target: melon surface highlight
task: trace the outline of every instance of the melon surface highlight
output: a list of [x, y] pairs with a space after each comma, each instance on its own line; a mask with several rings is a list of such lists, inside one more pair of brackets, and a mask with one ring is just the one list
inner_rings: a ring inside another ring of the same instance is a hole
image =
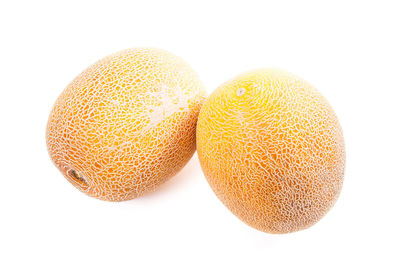
[[47, 147], [51, 158], [55, 165], [72, 184], [84, 193], [103, 200], [119, 201], [131, 199], [152, 191], [179, 171], [191, 157], [195, 150], [195, 130], [198, 114], [205, 97], [203, 85], [194, 71], [180, 58], [164, 50], [149, 48], [137, 48], [122, 51], [106, 57], [92, 65], [71, 82], [58, 98], [51, 112], [48, 122], [46, 134]]
[[332, 108], [320, 93], [304, 80], [292, 74], [282, 71], [270, 69], [261, 69], [240, 75], [224, 84], [211, 94], [202, 107], [197, 124], [197, 149], [201, 165], [209, 184], [217, 196], [236, 216], [249, 225], [261, 231], [272, 233], [288, 233], [308, 228], [322, 218], [337, 200], [342, 187], [345, 164], [345, 148], [341, 127]]

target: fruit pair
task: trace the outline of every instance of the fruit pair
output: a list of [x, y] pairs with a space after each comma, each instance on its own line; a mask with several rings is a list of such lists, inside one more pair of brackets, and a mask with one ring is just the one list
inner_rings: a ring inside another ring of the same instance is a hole
[[49, 118], [46, 135], [49, 154], [55, 165], [74, 186], [89, 195], [103, 200], [118, 201], [132, 199], [155, 189], [179, 171], [192, 156], [197, 146], [201, 166], [210, 185], [221, 201], [237, 216], [249, 225], [265, 232], [278, 233], [287, 233], [307, 228], [319, 220], [335, 202], [342, 186], [345, 160], [344, 143], [341, 128], [333, 111], [325, 99], [310, 85], [301, 79], [289, 73], [267, 69], [244, 74], [224, 84], [206, 99], [203, 85], [193, 70], [181, 59], [163, 50], [143, 48], [125, 50], [102, 59], [87, 69], [68, 85], [56, 101]]

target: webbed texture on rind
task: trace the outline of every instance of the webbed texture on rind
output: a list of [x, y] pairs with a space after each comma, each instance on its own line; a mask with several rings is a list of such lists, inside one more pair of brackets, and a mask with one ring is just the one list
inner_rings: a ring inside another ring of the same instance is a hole
[[109, 56], [92, 65], [71, 82], [58, 98], [52, 110], [48, 121], [46, 137], [49, 154], [55, 165], [74, 186], [89, 195], [103, 200], [118, 201], [132, 199], [155, 189], [179, 171], [191, 157], [195, 150], [195, 130], [198, 114], [205, 97], [203, 86], [197, 75], [182, 59], [162, 50], [150, 48], [137, 48], [122, 51]]
[[309, 84], [297, 76], [281, 71], [269, 69], [261, 69], [241, 75], [225, 83], [209, 96], [202, 107], [197, 124], [197, 149], [202, 168], [211, 187], [221, 201], [238, 217], [252, 227], [270, 233], [287, 233], [307, 228], [321, 219], [337, 200], [342, 187], [345, 164], [345, 149], [342, 130], [334, 111], [322, 95]]

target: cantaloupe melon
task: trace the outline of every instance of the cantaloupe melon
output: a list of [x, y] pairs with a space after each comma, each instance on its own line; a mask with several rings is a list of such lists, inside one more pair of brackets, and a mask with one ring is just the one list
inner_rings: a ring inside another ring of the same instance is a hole
[[128, 200], [154, 190], [161, 184], [178, 172], [192, 156], [195, 150], [195, 130], [198, 114], [205, 97], [203, 85], [194, 71], [180, 58], [166, 51], [150, 48], [137, 48], [122, 51], [104, 58], [88, 68], [71, 82], [58, 98], [51, 112], [48, 122], [46, 136], [49, 154], [55, 165], [72, 184], [84, 193], [103, 200], [116, 201]]
[[345, 163], [345, 149], [341, 126], [332, 108], [321, 94], [311, 85], [295, 75], [279, 70], [261, 69], [240, 75], [224, 84], [211, 94], [202, 107], [197, 124], [197, 149], [200, 162], [209, 184], [220, 200], [239, 218], [249, 225], [259, 230], [271, 233], [287, 233], [304, 229], [312, 225], [322, 218], [337, 200], [342, 187]]

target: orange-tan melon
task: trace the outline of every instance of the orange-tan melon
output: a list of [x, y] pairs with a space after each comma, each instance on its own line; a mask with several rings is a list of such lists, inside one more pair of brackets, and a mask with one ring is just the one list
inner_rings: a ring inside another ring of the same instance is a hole
[[211, 94], [202, 107], [197, 124], [197, 149], [202, 168], [211, 187], [217, 196], [236, 216], [249, 225], [261, 231], [272, 233], [288, 233], [308, 228], [322, 218], [334, 204], [338, 197], [342, 187], [345, 164], [345, 149], [341, 126], [333, 110], [324, 97], [306, 81], [292, 74], [282, 71], [270, 69], [261, 69], [240, 75], [224, 84]]
[[54, 164], [73, 185], [86, 194], [103, 200], [116, 201], [128, 200], [152, 191], [179, 171], [191, 157], [195, 150], [195, 130], [198, 114], [205, 97], [203, 85], [191, 67], [180, 58], [164, 50], [149, 48], [137, 48], [122, 51], [104, 58], [92, 65], [72, 81], [58, 98], [51, 112], [48, 122], [46, 134], [48, 151]]

